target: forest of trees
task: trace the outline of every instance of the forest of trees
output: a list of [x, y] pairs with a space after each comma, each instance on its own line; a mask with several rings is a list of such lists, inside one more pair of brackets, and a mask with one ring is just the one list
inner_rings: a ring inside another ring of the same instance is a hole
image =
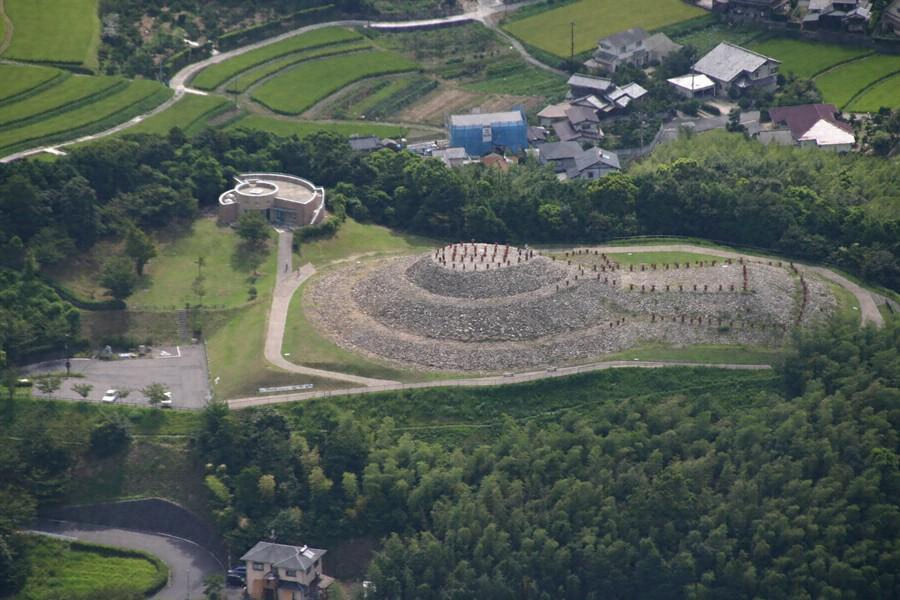
[[[20, 161], [0, 166], [0, 269], [17, 273], [2, 276], [25, 284], [5, 286], [0, 309], [0, 347], [14, 360], [63, 340], [77, 330], [77, 317], [52, 289], [43, 289], [42, 270], [91, 247], [99, 238], [120, 238], [137, 229], [148, 231], [195, 218], [201, 208], [213, 206], [233, 174], [243, 171], [281, 171], [305, 176], [329, 188], [328, 201], [336, 225], [344, 215], [446, 240], [472, 239], [518, 243], [596, 242], [631, 235], [687, 235], [757, 247], [797, 258], [829, 262], [876, 283], [900, 290], [900, 161], [763, 146], [732, 134], [708, 134], [663, 145], [648, 159], [624, 173], [589, 182], [559, 182], [552, 172], [529, 160], [505, 173], [480, 166], [451, 170], [438, 161], [403, 152], [352, 153], [345, 137], [321, 131], [301, 139], [276, 137], [263, 132], [209, 130], [188, 141], [176, 128], [167, 136], [141, 135], [103, 141], [77, 149], [54, 161]], [[24, 319], [26, 312], [48, 315], [48, 319]]]
[[[395, 428], [392, 419], [370, 420], [347, 411], [318, 412], [318, 420], [298, 429], [289, 414], [263, 409], [230, 414], [222, 405], [208, 408], [196, 445], [208, 467], [214, 517], [237, 553], [274, 531], [278, 541], [325, 546], [347, 536], [376, 535], [383, 541], [368, 571], [378, 598], [860, 598], [894, 598], [900, 582], [900, 531], [898, 443], [900, 420], [900, 327], [895, 319], [880, 331], [837, 324], [799, 336], [779, 373], [782, 386], [756, 392], [724, 386], [714, 391], [610, 398], [598, 392], [585, 407], [536, 421], [507, 420], [495, 435], [471, 444], [423, 441]], [[435, 391], [416, 402], [452, 402], [453, 391]], [[590, 393], [584, 382], [570, 381], [557, 393]], [[498, 412], [486, 392], [482, 411], [496, 418]]]

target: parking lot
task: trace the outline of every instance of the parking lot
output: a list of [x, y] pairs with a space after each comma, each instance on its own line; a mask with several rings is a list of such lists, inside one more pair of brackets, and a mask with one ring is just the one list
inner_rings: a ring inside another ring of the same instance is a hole
[[[174, 408], [201, 408], [206, 405], [209, 394], [207, 367], [203, 347], [199, 345], [155, 348], [149, 358], [118, 358], [114, 360], [71, 359], [71, 373], [82, 375], [64, 379], [61, 388], [53, 393], [54, 397], [76, 400], [84, 400], [73, 389], [73, 385], [88, 384], [93, 386], [87, 400], [99, 402], [107, 389], [131, 390], [127, 398], [118, 400], [119, 403], [149, 405], [148, 399], [139, 391], [152, 383], [162, 383], [172, 394]], [[65, 360], [56, 360], [33, 365], [25, 369], [25, 373], [32, 375], [45, 372], [65, 372]], [[37, 397], [42, 394], [35, 388], [33, 392]]]

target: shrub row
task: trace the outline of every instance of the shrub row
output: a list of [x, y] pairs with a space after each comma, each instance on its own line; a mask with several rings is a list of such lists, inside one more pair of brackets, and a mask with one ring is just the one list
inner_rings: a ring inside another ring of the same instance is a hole
[[305, 241], [330, 237], [337, 233], [343, 221], [337, 215], [329, 215], [324, 221], [316, 225], [308, 226], [294, 231], [294, 237], [300, 241]]
[[281, 19], [235, 31], [223, 35], [216, 41], [219, 51], [225, 51], [257, 41], [274, 36], [282, 32], [302, 26], [323, 22], [334, 19], [339, 13], [332, 4], [326, 4], [321, 6], [305, 9], [291, 14]]

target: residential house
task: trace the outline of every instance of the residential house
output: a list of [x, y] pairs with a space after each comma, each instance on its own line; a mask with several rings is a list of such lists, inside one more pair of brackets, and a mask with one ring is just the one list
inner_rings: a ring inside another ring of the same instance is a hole
[[892, 31], [895, 35], [900, 36], [900, 0], [894, 0], [882, 13], [882, 25], [885, 30]]
[[350, 136], [348, 141], [352, 150], [363, 152], [371, 152], [380, 149], [384, 146], [381, 139], [375, 136]]
[[683, 76], [667, 79], [667, 81], [678, 93], [687, 98], [700, 98], [715, 96], [715, 84], [708, 76], [701, 74], [692, 73]]
[[451, 168], [459, 167], [469, 163], [471, 160], [464, 147], [449, 147], [442, 149], [436, 149], [431, 152], [431, 157], [441, 160], [447, 166]]
[[510, 166], [518, 163], [517, 157], [508, 157], [495, 153], [491, 153], [481, 158], [481, 163], [488, 168], [494, 168], [504, 172], [509, 170]]
[[740, 93], [751, 88], [760, 88], [770, 91], [776, 89], [779, 61], [728, 42], [722, 42], [701, 58], [693, 66], [691, 71], [708, 76], [716, 84], [716, 94]]
[[568, 98], [575, 98], [593, 95], [600, 97], [615, 87], [615, 85], [610, 79], [580, 74], [575, 73], [566, 81], [569, 88], [567, 95]]
[[463, 147], [467, 154], [474, 157], [479, 157], [499, 149], [507, 152], [516, 153], [523, 151], [528, 145], [527, 134], [528, 126], [522, 109], [504, 112], [477, 114], [451, 115], [449, 119], [450, 147]]
[[[595, 142], [605, 137], [600, 123], [605, 119], [615, 116], [628, 108], [631, 104], [647, 95], [647, 90], [634, 82], [620, 88], [601, 78], [578, 75], [578, 79], [573, 82], [574, 76], [570, 81], [570, 92], [568, 101], [549, 105], [540, 111], [537, 115], [543, 127], [552, 128], [559, 141], [578, 141], [590, 143]], [[583, 92], [591, 89], [605, 91], [594, 94], [573, 97], [573, 92]]]
[[807, 30], [823, 29], [853, 32], [865, 32], [869, 20], [871, 16], [871, 9], [869, 0], [810, 0], [807, 12], [802, 21], [803, 28]]
[[581, 154], [583, 150], [580, 143], [572, 141], [562, 141], [543, 144], [538, 148], [538, 157], [541, 164], [553, 166], [555, 172], [560, 173], [565, 173], [576, 166], [575, 158]]
[[548, 129], [544, 126], [529, 126], [527, 130], [527, 139], [529, 144], [533, 145], [545, 142], [549, 134]]
[[248, 595], [254, 600], [315, 600], [325, 597], [327, 588], [334, 580], [322, 572], [322, 558], [327, 551], [306, 546], [294, 546], [260, 541], [239, 559], [246, 563], [246, 585]]
[[[780, 107], [770, 109], [769, 114], [773, 124], [779, 129], [789, 131], [795, 144], [804, 147], [815, 147], [840, 152], [850, 151], [855, 142], [852, 126], [838, 119], [839, 112], [833, 104], [809, 104], [803, 105]], [[764, 139], [774, 134], [767, 134]]]
[[592, 147], [583, 151], [575, 157], [574, 161], [575, 165], [566, 171], [566, 179], [583, 179], [592, 180], [617, 172], [621, 171], [621, 167], [618, 155], [616, 153], [596, 147]]
[[729, 19], [733, 21], [762, 20], [786, 20], [791, 7], [789, 0], [713, 0], [713, 12], [725, 15]]
[[597, 47], [590, 59], [584, 63], [589, 69], [610, 73], [614, 73], [623, 65], [627, 64], [643, 68], [652, 62], [663, 60], [665, 57], [681, 48], [663, 33], [658, 33], [651, 36], [643, 28], [634, 28], [620, 32], [599, 40]]

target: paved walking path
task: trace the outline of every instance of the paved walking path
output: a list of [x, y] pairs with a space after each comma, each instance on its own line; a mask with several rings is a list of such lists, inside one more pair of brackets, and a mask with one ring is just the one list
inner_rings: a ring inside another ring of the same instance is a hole
[[316, 272], [311, 263], [304, 264], [297, 272], [292, 269], [292, 233], [288, 231], [279, 231], [276, 284], [268, 317], [264, 354], [267, 361], [277, 367], [289, 372], [344, 381], [365, 386], [379, 386], [396, 384], [398, 382], [371, 378], [301, 366], [286, 360], [282, 354], [283, 339], [291, 300], [295, 291], [311, 276]]
[[190, 541], [166, 535], [62, 521], [38, 520], [32, 527], [32, 531], [73, 538], [86, 542], [95, 543], [147, 552], [161, 559], [169, 567], [169, 579], [167, 585], [152, 597], [156, 600], [183, 600], [187, 598], [203, 598], [204, 577], [213, 574], [221, 574], [224, 569], [213, 555], [200, 546]]

